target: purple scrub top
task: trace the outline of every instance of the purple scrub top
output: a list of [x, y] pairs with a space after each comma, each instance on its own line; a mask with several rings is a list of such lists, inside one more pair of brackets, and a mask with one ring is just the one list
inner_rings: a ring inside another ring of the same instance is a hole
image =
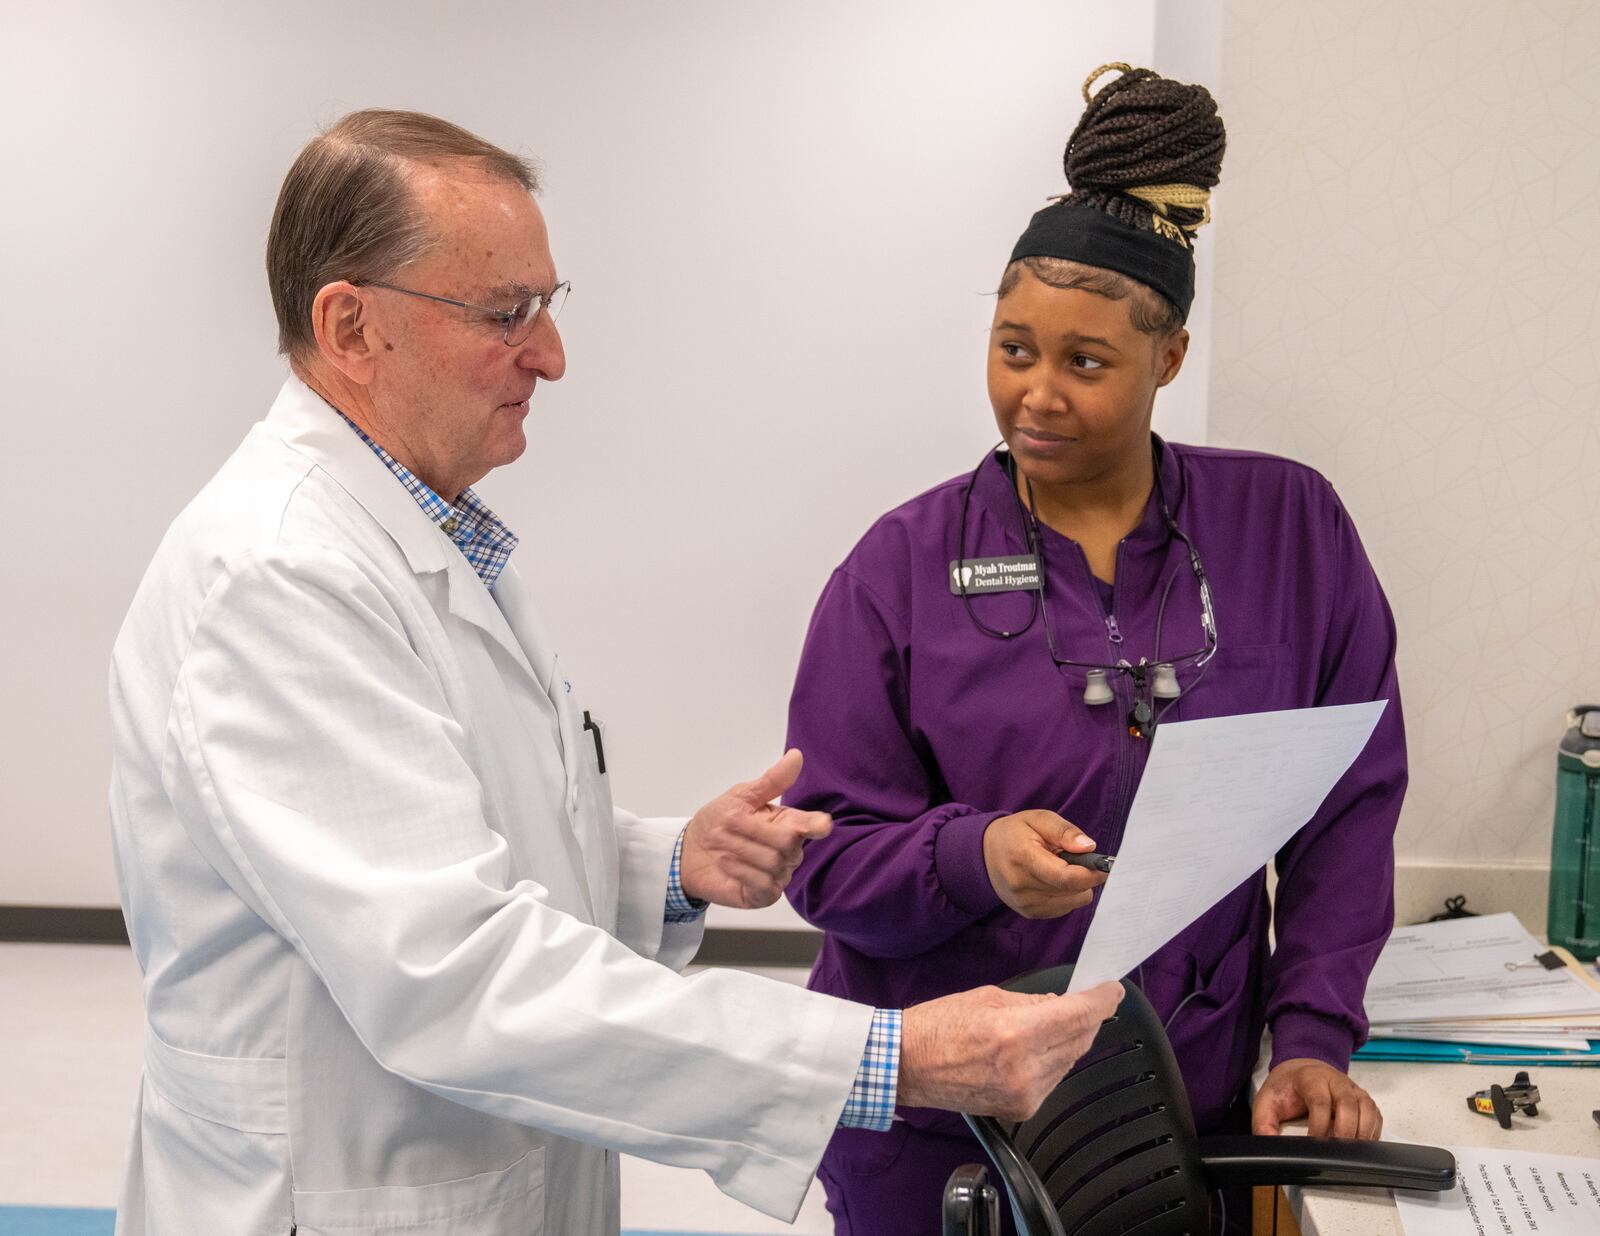
[[[1051, 920], [1027, 920], [1002, 905], [986, 874], [981, 837], [995, 817], [1030, 808], [1054, 809], [1115, 854], [1150, 745], [1128, 733], [1131, 683], [1113, 676], [1114, 704], [1087, 706], [1084, 671], [1052, 664], [1041, 616], [1016, 639], [995, 639], [979, 631], [949, 584], [952, 560], [1028, 554], [1023, 514], [1001, 450], [980, 465], [889, 512], [875, 523], [827, 582], [810, 624], [791, 702], [788, 743], [804, 751], [804, 773], [784, 801], [834, 815], [834, 833], [810, 844], [787, 894], [800, 915], [827, 934], [809, 983], [815, 989], [881, 1007], [899, 1007], [1077, 958], [1094, 906]], [[1264, 454], [1161, 443], [1157, 440], [1160, 493], [1202, 557], [1214, 599], [1219, 648], [1203, 679], [1164, 716], [1167, 721], [1383, 699], [1390, 701], [1366, 749], [1309, 824], [1277, 855], [1276, 951], [1269, 951], [1265, 871], [1254, 875], [1134, 973], [1168, 1026], [1200, 1129], [1216, 1128], [1245, 1091], [1265, 1024], [1273, 1030], [1273, 1061], [1311, 1056], [1343, 1069], [1368, 1030], [1362, 1004], [1366, 980], [1392, 925], [1393, 835], [1407, 780], [1392, 614], [1350, 519], [1329, 483], [1311, 468]], [[1041, 525], [1050, 624], [1059, 656], [1101, 662], [1156, 658], [1157, 613], [1170, 579], [1159, 651], [1169, 658], [1204, 646], [1198, 587], [1182, 545], [1169, 535], [1154, 492], [1140, 524], [1120, 544], [1110, 611], [1078, 544]], [[992, 629], [1017, 631], [1029, 621], [1030, 592], [969, 595], [972, 612]], [[841, 1130], [823, 1163], [830, 1185], [891, 1139]], [[959, 1115], [903, 1108], [900, 1138], [965, 1133]], [[936, 1206], [944, 1178], [934, 1180], [906, 1206]], [[964, 551], [956, 546], [969, 481]], [[884, 1181], [904, 1175], [865, 1164]], [[1179, 668], [1186, 690], [1196, 671]]]

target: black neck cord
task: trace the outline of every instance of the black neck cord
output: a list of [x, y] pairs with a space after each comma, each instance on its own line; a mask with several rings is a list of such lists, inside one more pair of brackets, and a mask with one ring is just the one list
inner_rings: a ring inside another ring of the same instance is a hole
[[[1044, 546], [1034, 508], [1031, 481], [1026, 482], [1030, 500], [1025, 505], [1016, 486], [1015, 461], [1009, 459], [1006, 469], [1025, 535], [1026, 545], [1034, 557], [1040, 585], [1031, 597], [1028, 619], [1017, 631], [990, 628], [975, 612], [961, 568], [965, 561], [965, 539], [971, 497], [982, 469], [997, 448], [990, 448], [964, 486], [958, 536], [955, 582], [967, 615], [977, 629], [991, 638], [1009, 640], [1026, 633], [1042, 617], [1048, 653], [1058, 669], [1070, 666], [1121, 671], [1134, 679], [1136, 713], [1129, 715], [1141, 735], [1150, 736], [1181, 696], [1173, 699], [1156, 710], [1145, 704], [1145, 717], [1135, 720], [1151, 668], [1159, 664], [1165, 611], [1178, 570], [1170, 573], [1163, 588], [1155, 628], [1154, 663], [1134, 665], [1123, 661], [1116, 665], [1083, 662], [1059, 656], [1055, 647], [1046, 598], [1047, 574]], [[1178, 527], [1166, 499], [1161, 474], [1160, 448], [1152, 441], [1154, 489], [1161, 516], [1169, 537], [1184, 546], [1193, 572], [1203, 593], [1209, 587], [1198, 554], [1189, 537]], [[1187, 695], [1203, 678], [1210, 664], [1207, 657], [1200, 665], [1199, 673], [1183, 694]]]
[[[1039, 530], [1031, 481], [1027, 479], [1028, 502], [1024, 508], [1019, 495], [1018, 502], [1024, 518], [1030, 546], [1037, 560], [1040, 580], [1039, 601], [1048, 648], [1053, 661], [1059, 667], [1081, 664], [1075, 660], [1061, 657], [1056, 652], [1045, 598], [1046, 574], [1043, 540]], [[1160, 459], [1152, 445], [1155, 466], [1153, 480], [1154, 489], [1160, 511], [1169, 536], [1182, 542], [1189, 551], [1192, 561], [1195, 554], [1186, 537], [1177, 527], [1166, 501], [1160, 473]], [[1166, 602], [1178, 573], [1175, 569], [1168, 577], [1159, 607], [1155, 630], [1155, 663], [1159, 663]], [[1128, 667], [1128, 671], [1134, 675], [1137, 686], [1142, 689], [1145, 671], [1142, 665]]]
[[[1038, 564], [1040, 587], [1030, 598], [1030, 612], [1026, 623], [1018, 630], [1010, 631], [991, 628], [978, 617], [971, 604], [970, 594], [960, 569], [965, 561], [965, 537], [970, 499], [982, 469], [997, 448], [986, 451], [984, 458], [974, 470], [964, 488], [958, 536], [956, 563], [956, 580], [958, 591], [970, 620], [983, 634], [996, 639], [1012, 639], [1028, 631], [1037, 619], [1040, 611], [1044, 585], [1043, 564], [1030, 529], [1024, 519], [1024, 529]], [[1021, 510], [1021, 498], [1017, 497], [1018, 506]]]

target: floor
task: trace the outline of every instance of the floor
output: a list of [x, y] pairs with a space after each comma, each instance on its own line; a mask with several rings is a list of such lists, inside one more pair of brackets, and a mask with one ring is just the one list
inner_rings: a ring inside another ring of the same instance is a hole
[[[114, 946], [0, 944], [0, 1137], [0, 1236], [23, 1236], [25, 1212], [6, 1207], [110, 1208], [117, 1197], [141, 1064], [142, 1014], [138, 973], [128, 949]], [[816, 1185], [793, 1226], [773, 1221], [721, 1195], [703, 1174], [627, 1158], [623, 1161], [623, 1227], [642, 1233], [798, 1233], [820, 1236], [832, 1231]], [[68, 1227], [71, 1216], [61, 1216], [51, 1232], [104, 1230], [102, 1226]], [[804, 971], [763, 971], [784, 981], [803, 982]]]

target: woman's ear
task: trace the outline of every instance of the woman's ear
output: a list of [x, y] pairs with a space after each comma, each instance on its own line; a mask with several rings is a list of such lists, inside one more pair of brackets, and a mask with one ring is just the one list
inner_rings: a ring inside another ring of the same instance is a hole
[[1163, 387], [1171, 382], [1179, 373], [1186, 355], [1190, 337], [1187, 330], [1181, 327], [1157, 341], [1156, 351], [1157, 387]]

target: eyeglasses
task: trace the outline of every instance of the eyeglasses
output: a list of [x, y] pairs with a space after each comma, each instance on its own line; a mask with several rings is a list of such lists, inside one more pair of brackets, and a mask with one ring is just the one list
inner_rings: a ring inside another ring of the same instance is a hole
[[[1203, 677], [1219, 646], [1209, 581], [1196, 547], [1176, 524], [1162, 490], [1160, 455], [1154, 454], [1155, 496], [1169, 536], [1184, 548], [1197, 585], [1201, 607], [1202, 646], [1178, 656], [1162, 656], [1161, 647], [1165, 609], [1179, 571], [1169, 574], [1156, 615], [1154, 657], [1134, 664], [1124, 658], [1112, 663], [1080, 660], [1059, 655], [1048, 613], [1045, 551], [1036, 516], [1031, 481], [1027, 482], [1028, 500], [1026, 507], [1015, 487], [1015, 465], [1008, 460], [1007, 473], [1038, 575], [1038, 589], [1032, 593], [1027, 621], [1017, 630], [998, 630], [987, 625], [974, 612], [964, 578], [960, 575], [958, 592], [973, 626], [989, 637], [1008, 641], [1023, 635], [1042, 617], [1047, 650], [1055, 667], [1085, 670], [1084, 702], [1091, 706], [1111, 703], [1116, 697], [1109, 680], [1114, 676], [1131, 678], [1134, 702], [1127, 719], [1130, 735], [1148, 739], [1180, 696], [1193, 691]], [[981, 470], [989, 458], [987, 454], [964, 488], [957, 544], [957, 562], [965, 562], [968, 506]], [[1119, 650], [1124, 638], [1109, 614], [1106, 621], [1108, 641]], [[1179, 667], [1190, 667], [1196, 672], [1186, 688], [1180, 685], [1176, 672]]]
[[[1175, 675], [1178, 666], [1191, 666], [1197, 673], [1187, 689], [1192, 691], [1206, 671], [1218, 648], [1215, 618], [1208, 578], [1195, 545], [1177, 526], [1161, 488], [1160, 456], [1155, 459], [1156, 497], [1168, 534], [1184, 548], [1197, 584], [1201, 605], [1202, 646], [1178, 656], [1162, 657], [1161, 638], [1166, 607], [1177, 573], [1169, 574], [1156, 615], [1154, 659], [1141, 658], [1136, 665], [1122, 658], [1113, 664], [1062, 657], [1057, 652], [1047, 607], [1043, 541], [1039, 532], [1030, 480], [1027, 484], [1029, 504], [1025, 514], [1030, 545], [1039, 564], [1039, 605], [1049, 653], [1057, 668], [1072, 667], [1086, 670], [1084, 701], [1090, 705], [1109, 703], [1115, 698], [1108, 680], [1109, 675], [1128, 676], [1133, 682], [1133, 705], [1126, 720], [1132, 737], [1150, 739], [1161, 720], [1184, 691]], [[1106, 618], [1109, 641], [1119, 649], [1123, 638], [1112, 616]]]
[[547, 293], [536, 293], [507, 310], [462, 301], [414, 290], [379, 281], [355, 281], [354, 286], [379, 288], [456, 307], [478, 311], [504, 326], [504, 341], [507, 346], [516, 347], [527, 341], [541, 310], [546, 311], [553, 322], [557, 317], [570, 289], [570, 281], [562, 281]]
[[[1034, 512], [1031, 481], [1028, 485], [1029, 505], [1027, 512], [1029, 541], [1040, 567], [1038, 599], [1049, 654], [1057, 668], [1071, 667], [1086, 670], [1084, 701], [1091, 706], [1114, 701], [1108, 677], [1113, 675], [1130, 677], [1133, 685], [1133, 704], [1127, 718], [1130, 735], [1147, 740], [1180, 696], [1196, 687], [1217, 651], [1218, 643], [1210, 585], [1200, 557], [1192, 542], [1178, 527], [1160, 490], [1159, 459], [1156, 474], [1157, 494], [1162, 517], [1170, 536], [1182, 545], [1197, 583], [1201, 606], [1203, 646], [1177, 656], [1162, 656], [1161, 637], [1166, 606], [1177, 572], [1169, 574], [1156, 615], [1154, 659], [1141, 658], [1136, 665], [1123, 658], [1113, 664], [1062, 657], [1057, 652], [1047, 607], [1044, 547]], [[1120, 649], [1123, 638], [1112, 617], [1106, 617], [1109, 641]], [[1184, 665], [1197, 671], [1186, 689], [1180, 686], [1175, 670]]]

